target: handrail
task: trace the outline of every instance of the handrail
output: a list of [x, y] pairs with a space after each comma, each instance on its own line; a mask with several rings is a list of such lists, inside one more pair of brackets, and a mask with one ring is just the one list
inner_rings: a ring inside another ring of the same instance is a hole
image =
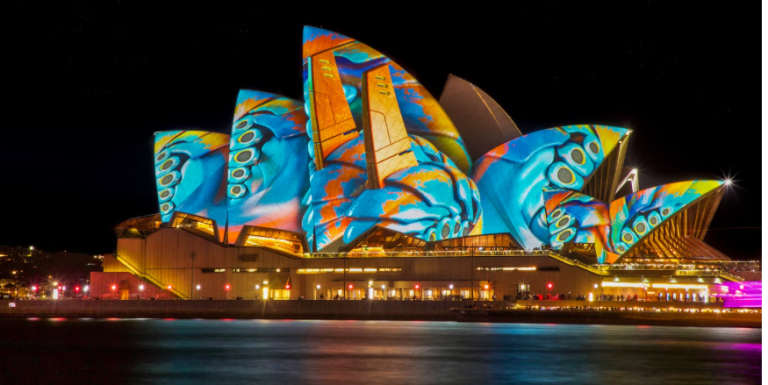
[[488, 256], [548, 256], [568, 265], [578, 267], [598, 275], [608, 275], [608, 273], [595, 267], [586, 264], [580, 261], [562, 256], [554, 252], [547, 250], [460, 250], [456, 251], [382, 251], [360, 252], [308, 253], [303, 254], [304, 258], [355, 258], [412, 257], [468, 257], [475, 256], [479, 257]]
[[681, 276], [710, 276], [721, 277], [732, 281], [739, 282], [744, 281], [745, 279], [730, 273], [724, 270], [690, 270], [686, 271], [676, 271], [674, 275]]
[[401, 257], [405, 258], [412, 257], [450, 257], [489, 256], [520, 256], [543, 255], [549, 255], [551, 251], [541, 250], [459, 250], [455, 251], [451, 250], [445, 250], [441, 251], [373, 251], [351, 252], [327, 252], [305, 253], [301, 257], [310, 259], [321, 258], [380, 258]]
[[588, 265], [580, 261], [562, 256], [556, 253], [550, 252], [549, 256], [560, 261], [569, 265], [578, 267], [591, 272], [598, 275], [608, 275], [608, 273], [593, 266]]
[[[116, 254], [115, 253], [115, 258], [130, 270], [135, 275], [141, 278], [146, 280], [162, 289], [162, 290], [166, 290], [165, 286], [159, 281], [150, 275], [148, 274], [142, 273], [125, 259]], [[189, 299], [175, 288], [171, 287], [170, 291], [176, 295], [180, 298], [185, 299]]]

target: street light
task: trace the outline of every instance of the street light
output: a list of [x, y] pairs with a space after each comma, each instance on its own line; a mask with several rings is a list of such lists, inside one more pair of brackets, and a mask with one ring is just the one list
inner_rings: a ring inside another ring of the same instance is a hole
[[230, 286], [231, 285], [227, 284], [225, 286], [226, 295], [228, 296], [225, 298], [229, 299], [229, 294]]
[[314, 293], [315, 300], [317, 300], [317, 291], [320, 290], [321, 286], [322, 285], [317, 284], [319, 285], [316, 285], [315, 295]]
[[114, 285], [111, 286], [112, 294], [113, 299], [115, 299], [116, 293], [116, 286]]

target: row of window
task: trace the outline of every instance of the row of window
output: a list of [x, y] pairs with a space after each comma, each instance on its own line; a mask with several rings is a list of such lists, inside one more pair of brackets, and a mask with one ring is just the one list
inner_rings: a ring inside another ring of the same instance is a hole
[[535, 271], [538, 269], [535, 267], [477, 267], [476, 269], [480, 271]]
[[[282, 272], [284, 273], [288, 273], [292, 270], [289, 268], [252, 268], [246, 269], [236, 268], [231, 270], [234, 273], [278, 273]], [[202, 273], [225, 273], [227, 269], [221, 268], [205, 268], [201, 269]]]
[[[388, 267], [384, 268], [347, 268], [346, 271], [350, 273], [365, 273], [388, 272], [397, 272], [402, 271], [402, 268], [396, 267]], [[331, 273], [342, 273], [346, 270], [343, 268], [310, 268], [306, 269], [298, 269], [297, 274], [308, 274]]]

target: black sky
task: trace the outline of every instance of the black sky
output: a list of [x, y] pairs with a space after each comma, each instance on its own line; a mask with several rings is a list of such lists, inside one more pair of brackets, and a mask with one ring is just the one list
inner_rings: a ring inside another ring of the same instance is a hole
[[193, 2], [50, 2], [9, 2], [2, 4], [2, 112], [0, 116], [0, 192], [3, 196], [0, 217], [0, 245], [34, 245], [45, 249], [103, 253], [113, 251], [117, 242], [111, 228], [123, 219], [157, 212], [152, 155], [153, 131], [198, 128], [228, 133], [238, 88], [251, 88], [301, 99], [301, 53], [302, 25], [322, 26], [360, 40], [398, 61], [438, 98], [448, 73], [453, 73], [481, 87], [504, 107], [524, 133], [565, 124], [593, 123], [615, 125], [634, 129], [626, 164], [639, 167], [642, 188], [682, 180], [736, 175], [737, 185], [724, 198], [706, 241], [737, 260], [761, 257], [760, 230], [728, 228], [761, 226], [761, 15], [759, 2], [728, 2], [610, 1], [606, 2], [542, 1], [509, 4], [493, 11], [489, 2], [475, 2], [420, 8], [405, 2], [367, 9], [371, 1], [345, 7], [335, 1], [309, 6], [299, 2], [213, 2], [205, 7]]

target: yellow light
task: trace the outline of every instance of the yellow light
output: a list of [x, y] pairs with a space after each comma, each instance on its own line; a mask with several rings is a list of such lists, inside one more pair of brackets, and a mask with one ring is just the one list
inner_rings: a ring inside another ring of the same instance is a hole
[[605, 287], [623, 287], [636, 288], [640, 288], [644, 287], [645, 284], [641, 283], [619, 282], [602, 282], [602, 286]]
[[674, 289], [708, 289], [708, 285], [686, 284], [677, 284], [655, 283], [651, 286], [655, 288]]
[[348, 271], [351, 272], [361, 272], [363, 271], [362, 268], [349, 268]]
[[375, 268], [366, 268], [365, 267], [364, 272], [375, 272], [378, 270]]

